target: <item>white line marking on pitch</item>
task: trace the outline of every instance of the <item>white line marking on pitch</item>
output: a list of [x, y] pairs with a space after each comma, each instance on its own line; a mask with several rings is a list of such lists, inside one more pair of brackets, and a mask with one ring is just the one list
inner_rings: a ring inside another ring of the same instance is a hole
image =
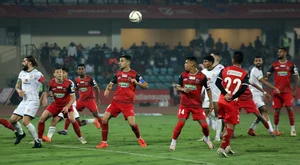
[[60, 148], [69, 148], [74, 149], [89, 150], [96, 151], [94, 150], [105, 152], [117, 153], [124, 154], [139, 156], [144, 157], [160, 159], [167, 159], [181, 161], [186, 162], [190, 162], [199, 164], [214, 165], [216, 164], [210, 163], [197, 161], [188, 159], [174, 158], [170, 157], [166, 157], [150, 155], [135, 153], [120, 151], [104, 149], [98, 149], [88, 148], [76, 147], [61, 145], [52, 145], [52, 146]]

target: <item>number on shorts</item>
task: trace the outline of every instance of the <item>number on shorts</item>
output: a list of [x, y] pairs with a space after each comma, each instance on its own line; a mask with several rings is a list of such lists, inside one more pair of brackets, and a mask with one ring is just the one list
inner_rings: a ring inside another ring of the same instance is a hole
[[[224, 90], [230, 94], [235, 94], [239, 89], [242, 83], [242, 82], [241, 80], [237, 78], [232, 81], [233, 80], [229, 77], [226, 77], [224, 80], [226, 84], [227, 82], [226, 89]], [[229, 91], [229, 89], [233, 82], [234, 85], [235, 83], [236, 85], [236, 86], [233, 92]]]
[[177, 114], [181, 115], [180, 114], [184, 115], [184, 109], [179, 109], [179, 113]]

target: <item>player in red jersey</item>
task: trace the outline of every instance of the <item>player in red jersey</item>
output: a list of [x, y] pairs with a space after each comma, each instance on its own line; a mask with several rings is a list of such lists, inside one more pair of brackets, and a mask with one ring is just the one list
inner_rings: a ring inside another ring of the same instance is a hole
[[119, 63], [120, 70], [116, 72], [115, 76], [113, 78], [109, 84], [108, 84], [104, 93], [105, 96], [108, 96], [112, 88], [115, 83], [117, 86], [116, 91], [113, 99], [111, 103], [107, 108], [103, 118], [102, 127], [102, 141], [95, 148], [107, 148], [108, 146], [107, 140], [108, 130], [108, 122], [111, 117], [116, 117], [122, 112], [125, 118], [132, 129], [141, 147], [146, 147], [147, 145], [140, 135], [138, 126], [135, 121], [134, 105], [135, 95], [135, 90], [137, 85], [144, 89], [148, 89], [148, 83], [135, 71], [130, 68], [131, 56], [127, 55], [121, 55]]
[[208, 125], [206, 121], [206, 116], [204, 111], [202, 108], [202, 101], [201, 97], [202, 87], [205, 87], [209, 100], [209, 106], [210, 112], [213, 110], [212, 95], [206, 76], [201, 72], [197, 70], [197, 57], [187, 57], [184, 65], [185, 71], [181, 73], [180, 78], [179, 76], [179, 81], [176, 87], [178, 91], [181, 91], [181, 96], [180, 105], [178, 113], [178, 121], [173, 131], [172, 141], [169, 147], [170, 151], [174, 151], [176, 146], [176, 141], [180, 134], [182, 129], [184, 126], [186, 121], [189, 117], [190, 113], [192, 113], [193, 120], [198, 122], [201, 126], [204, 137], [203, 141], [207, 144], [210, 149], [215, 148], [209, 138], [209, 129]]
[[[266, 78], [268, 78], [273, 72], [274, 74], [274, 83], [275, 87], [279, 89], [280, 93], [273, 91], [273, 108], [275, 109], [274, 118], [274, 134], [279, 135], [283, 134], [283, 132], [279, 132], [278, 126], [279, 122], [281, 108], [284, 106], [286, 107], [289, 117], [291, 128], [291, 136], [296, 136], [296, 133], [294, 123], [294, 112], [292, 107], [293, 103], [293, 97], [296, 97], [299, 80], [299, 77], [297, 68], [292, 62], [287, 60], [287, 56], [288, 52], [286, 48], [280, 48], [277, 53], [278, 57], [278, 61], [274, 62], [271, 66], [266, 74]], [[294, 89], [291, 85], [291, 80], [292, 74], [295, 79]]]
[[15, 131], [16, 136], [19, 134], [16, 134], [15, 130], [11, 123], [7, 120], [3, 118], [0, 119], [0, 124], [1, 124], [5, 127], [13, 131], [14, 133]]
[[218, 154], [223, 157], [228, 157], [226, 153], [234, 154], [230, 146], [230, 140], [232, 136], [236, 124], [239, 124], [239, 112], [238, 97], [245, 92], [248, 87], [249, 83], [249, 78], [247, 72], [240, 67], [244, 57], [242, 52], [235, 52], [232, 59], [233, 66], [225, 67], [220, 73], [218, 78], [216, 82], [217, 87], [220, 89], [221, 93], [218, 104], [219, 104], [219, 108], [218, 117], [224, 119], [225, 125], [222, 141], [220, 147], [217, 151]]
[[[60, 112], [64, 113], [68, 113], [68, 114], [73, 125], [74, 130], [76, 133], [81, 143], [85, 144], [86, 142], [83, 138], [81, 134], [80, 127], [77, 121], [75, 120], [74, 113], [72, 105], [76, 99], [75, 92], [74, 94], [75, 89], [74, 84], [73, 82], [67, 79], [64, 79], [63, 74], [62, 68], [58, 67], [56, 68], [55, 69], [54, 74], [55, 78], [50, 81], [49, 84], [49, 89], [53, 94], [54, 98], [54, 102], [51, 103], [46, 109], [41, 116], [38, 125], [38, 137], [41, 141], [44, 132], [45, 126], [45, 121], [49, 119], [50, 117], [54, 117], [58, 115]], [[47, 95], [43, 95], [43, 97], [47, 97]]]
[[[76, 89], [79, 93], [79, 98], [76, 102], [76, 109], [81, 112], [84, 108], [88, 108], [93, 115], [97, 120], [98, 121], [94, 121], [94, 123], [99, 130], [100, 128], [99, 122], [100, 124], [102, 123], [102, 119], [101, 118], [98, 114], [98, 108], [100, 105], [100, 90], [98, 86], [96, 81], [90, 76], [86, 75], [85, 66], [84, 64], [79, 64], [77, 67], [77, 72], [79, 76], [75, 79], [75, 85]], [[66, 135], [70, 122], [68, 118], [67, 118], [65, 123], [64, 130], [60, 131], [58, 131], [58, 134], [61, 134]], [[95, 96], [96, 93], [96, 98]]]

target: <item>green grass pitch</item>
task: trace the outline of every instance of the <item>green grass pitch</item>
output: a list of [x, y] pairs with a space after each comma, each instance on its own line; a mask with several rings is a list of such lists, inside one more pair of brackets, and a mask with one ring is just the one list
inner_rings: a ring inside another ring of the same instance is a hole
[[[148, 144], [147, 148], [141, 148], [138, 143], [131, 129], [121, 116], [115, 119], [110, 119], [108, 143], [110, 148], [104, 149], [96, 149], [95, 147], [101, 140], [101, 134], [99, 130], [95, 128], [93, 124], [88, 125], [81, 128], [84, 137], [88, 142], [88, 144], [83, 145], [78, 141], [71, 125], [67, 136], [65, 136], [55, 133], [51, 143], [43, 143], [43, 148], [39, 149], [32, 149], [31, 137], [26, 129], [27, 137], [23, 139], [21, 143], [17, 145], [13, 145], [14, 139], [14, 133], [0, 125], [0, 165], [105, 165], [130, 165], [134, 164], [145, 165], [182, 165], [191, 164], [224, 165], [228, 164], [247, 165], [285, 165], [289, 164], [293, 165], [300, 164], [300, 137], [290, 137], [290, 128], [287, 114], [282, 114], [280, 121], [280, 130], [286, 133], [281, 137], [271, 138], [261, 123], [257, 129], [258, 137], [251, 137], [246, 134], [248, 128], [254, 119], [254, 115], [242, 115], [241, 117], [241, 122], [236, 128], [236, 138], [231, 141], [231, 145], [236, 154], [227, 158], [221, 158], [215, 153], [221, 142], [214, 142], [215, 149], [211, 150], [202, 142], [196, 142], [202, 135], [201, 128], [198, 123], [188, 120], [177, 142], [176, 151], [172, 152], [168, 150], [171, 140], [173, 130], [178, 118], [174, 115], [168, 115], [155, 117], [149, 116], [137, 116], [136, 120], [139, 125], [140, 131], [142, 136]], [[297, 129], [300, 124], [299, 119], [300, 115], [295, 115], [296, 121], [296, 130], [300, 131]], [[64, 121], [57, 125], [56, 130], [62, 130]], [[45, 134], [47, 133], [50, 121], [47, 120]], [[37, 118], [33, 122], [37, 129]], [[214, 131], [211, 131], [211, 138], [214, 138]]]

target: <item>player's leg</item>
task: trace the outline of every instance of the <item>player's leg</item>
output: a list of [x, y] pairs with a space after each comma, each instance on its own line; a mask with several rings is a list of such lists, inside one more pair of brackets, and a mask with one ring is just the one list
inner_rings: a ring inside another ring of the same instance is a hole
[[296, 134], [294, 122], [295, 118], [294, 120], [294, 111], [292, 107], [293, 98], [292, 93], [285, 93], [283, 97], [284, 99], [284, 104], [287, 110], [287, 111], [289, 118], [291, 129], [291, 136], [296, 136]]
[[75, 132], [77, 136], [79, 141], [83, 144], [85, 144], [88, 142], [82, 137], [82, 133], [81, 132], [79, 123], [77, 122], [75, 118], [74, 111], [72, 110], [67, 114], [69, 115], [68, 118], [69, 118], [71, 123], [72, 123], [74, 131]]
[[56, 132], [60, 135], [67, 135], [69, 124], [70, 126], [70, 121], [67, 115], [66, 114], [66, 118], [65, 115], [63, 113], [59, 113], [58, 116], [59, 116], [66, 119], [64, 125], [64, 129], [60, 131], [58, 131]]
[[[259, 110], [261, 114], [263, 114], [262, 109], [263, 106], [265, 105], [263, 100], [263, 96], [259, 94], [255, 94], [254, 96], [253, 94], [253, 100], [256, 106]], [[257, 136], [256, 132], [255, 131], [255, 130], [257, 126], [260, 121], [257, 117], [251, 125], [248, 131], [248, 134], [251, 136]]]
[[222, 143], [220, 145], [219, 150], [218, 148], [217, 153], [222, 157], [228, 158], [227, 153], [231, 154], [235, 154], [234, 153], [231, 149], [230, 144], [230, 139], [231, 139], [235, 128], [235, 124], [230, 124], [225, 121], [225, 123], [226, 123], [224, 128], [224, 132], [222, 136]]
[[281, 109], [283, 105], [283, 99], [281, 94], [274, 94], [273, 97], [273, 108], [275, 109], [274, 114], [274, 134], [277, 135], [282, 135], [283, 133], [284, 132], [279, 132], [279, 127], [278, 127], [280, 116]]
[[14, 133], [15, 130], [11, 123], [7, 120], [5, 118], [1, 118], [0, 120], [0, 124], [1, 124], [5, 127], [13, 131]]
[[60, 111], [60, 109], [51, 104], [51, 106], [50, 104], [42, 114], [39, 120], [38, 125], [38, 139], [39, 137], [40, 141], [42, 141], [43, 133], [44, 135], [45, 125], [45, 121], [47, 121], [50, 117], [55, 116], [57, 116]]
[[[209, 113], [209, 109], [207, 108], [206, 104], [202, 103], [204, 104], [202, 106], [206, 116], [207, 116], [206, 119], [207, 124], [212, 127], [213, 123], [212, 125], [212, 122], [213, 121]], [[202, 138], [197, 141], [203, 141], [204, 139], [204, 135]]]
[[99, 116], [97, 104], [95, 100], [90, 100], [86, 102], [85, 105], [90, 111], [94, 117], [96, 120], [97, 118], [97, 121], [93, 121], [93, 122], [98, 129], [102, 128], [101, 127], [102, 122], [102, 118]]
[[17, 132], [16, 138], [14, 144], [19, 144], [22, 139], [26, 136], [26, 134], [23, 130], [21, 124], [20, 125], [19, 120], [23, 119], [22, 118], [22, 116], [14, 114], [12, 114], [10, 118], [10, 122], [14, 128]]
[[56, 129], [56, 127], [57, 123], [61, 121], [62, 119], [63, 121], [63, 116], [62, 118], [59, 114], [58, 116], [56, 116], [52, 118], [50, 126], [48, 130], [47, 136], [43, 136], [43, 138], [42, 138], [44, 142], [51, 142], [51, 140]]
[[222, 119], [219, 119], [218, 116], [219, 109], [218, 102], [213, 102], [215, 115], [215, 124], [216, 132], [215, 141], [221, 141], [220, 136], [221, 136], [222, 128]]
[[[214, 146], [210, 140], [209, 135], [209, 128], [207, 123], [205, 119], [196, 119], [202, 128], [202, 133], [204, 134], [204, 138], [203, 141], [207, 144], [210, 149], [213, 149], [214, 147]], [[193, 117], [195, 121], [195, 119], [194, 114], [193, 112]]]
[[143, 138], [140, 135], [140, 133], [139, 128], [137, 123], [136, 125], [135, 118], [134, 114], [130, 114], [133, 116], [127, 116], [127, 113], [125, 116], [125, 114], [123, 115], [127, 118], [128, 124], [129, 124], [137, 139], [139, 144], [140, 144], [141, 147], [146, 147], [147, 145]]

